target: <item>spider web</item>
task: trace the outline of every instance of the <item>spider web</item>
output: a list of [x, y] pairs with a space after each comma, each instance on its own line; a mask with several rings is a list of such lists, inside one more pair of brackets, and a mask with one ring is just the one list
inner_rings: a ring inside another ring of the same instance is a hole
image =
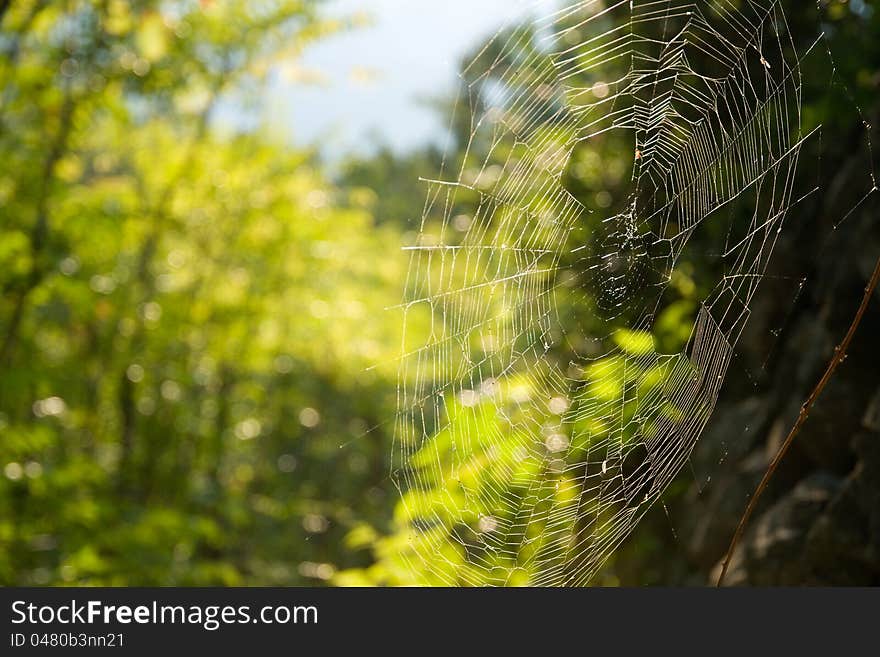
[[[590, 0], [565, 4], [498, 34], [466, 70], [468, 142], [463, 158], [430, 182], [419, 235], [411, 246], [404, 310], [405, 341], [399, 371], [394, 477], [402, 496], [403, 520], [411, 530], [402, 552], [421, 584], [580, 585], [588, 583], [686, 463], [713, 410], [752, 301], [792, 206], [798, 157], [811, 132], [802, 130], [800, 58], [809, 51], [793, 44], [780, 3], [767, 0], [688, 2], [681, 0], [603, 2]], [[676, 353], [659, 353], [651, 333], [667, 301], [665, 294], [692, 236], [701, 229], [719, 235], [719, 279], [694, 313], [691, 331]], [[576, 158], [584, 149], [627, 154], [629, 186], [625, 194], [597, 209], [572, 190], [571, 177]]]

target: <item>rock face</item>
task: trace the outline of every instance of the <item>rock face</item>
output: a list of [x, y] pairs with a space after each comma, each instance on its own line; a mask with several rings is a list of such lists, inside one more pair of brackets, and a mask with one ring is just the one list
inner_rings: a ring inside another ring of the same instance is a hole
[[[865, 192], [846, 188], [854, 167], [841, 165], [828, 187], [836, 191], [801, 208], [799, 229], [782, 234], [769, 271], [754, 300], [750, 322], [739, 344], [717, 407], [685, 470], [667, 492], [664, 503], [647, 515], [629, 543], [616, 554], [605, 583], [714, 585], [728, 545], [749, 499], [849, 327], [880, 253], [880, 194], [875, 193], [836, 230], [833, 225], [842, 204], [851, 207]], [[828, 384], [763, 495], [734, 556], [726, 582], [730, 585], [880, 585], [880, 293], [875, 292], [847, 355]], [[841, 149], [832, 163], [857, 158]]]
[[[847, 356], [821, 396], [761, 500], [733, 558], [726, 582], [730, 585], [880, 585], [880, 333], [880, 296], [876, 292]], [[719, 473], [709, 483], [693, 482], [675, 506], [673, 522], [678, 522], [688, 568], [678, 582], [715, 583], [728, 544], [748, 500], [796, 418], [802, 404], [822, 374], [857, 309], [879, 250], [880, 222], [867, 214], [844, 235], [839, 235], [825, 257], [816, 256], [811, 281], [789, 318], [761, 379], [749, 385], [733, 378], [733, 391], [719, 405], [711, 425], [691, 457], [696, 473]], [[754, 341], [740, 348], [747, 360], [759, 356]], [[776, 322], [772, 311], [755, 314], [766, 322]], [[795, 257], [790, 243], [780, 257]], [[758, 334], [771, 328], [773, 323], [755, 327]]]
[[[602, 583], [714, 585], [730, 540], [749, 499], [850, 326], [880, 253], [880, 152], [880, 39], [880, 12], [860, 13], [853, 3], [811, 3], [783, 0], [790, 34], [811, 43], [819, 21], [834, 65], [823, 54], [803, 59], [803, 116], [822, 124], [820, 140], [807, 140], [800, 151], [793, 198], [801, 199], [790, 208], [767, 270], [750, 304], [750, 319], [738, 343], [713, 416], [679, 477], [614, 556]], [[847, 356], [825, 388], [757, 506], [736, 553], [726, 581], [732, 585], [880, 585], [880, 292], [875, 291]], [[709, 254], [712, 245], [702, 244], [699, 252]], [[711, 260], [702, 259], [699, 265], [711, 267]]]

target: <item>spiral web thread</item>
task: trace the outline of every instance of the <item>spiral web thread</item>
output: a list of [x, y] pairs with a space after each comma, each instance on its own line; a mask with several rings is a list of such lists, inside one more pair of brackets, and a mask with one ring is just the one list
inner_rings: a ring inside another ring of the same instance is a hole
[[[589, 582], [685, 464], [711, 414], [754, 295], [793, 201], [795, 169], [802, 144], [800, 58], [778, 3], [765, 0], [686, 2], [682, 0], [573, 2], [532, 20], [526, 29], [500, 32], [470, 71], [471, 145], [460, 169], [430, 182], [420, 233], [412, 246], [404, 307], [406, 338], [399, 373], [395, 476], [410, 532], [402, 553], [422, 584], [581, 585]], [[649, 338], [666, 289], [690, 237], [705, 225], [721, 226], [723, 275], [696, 313], [689, 339], [679, 354], [659, 354]], [[632, 168], [629, 196], [607, 212], [589, 208], [567, 188], [566, 177], [575, 148], [624, 143]], [[574, 299], [584, 315], [572, 321], [559, 317], [558, 299]], [[473, 210], [468, 218], [457, 215], [466, 196]]]

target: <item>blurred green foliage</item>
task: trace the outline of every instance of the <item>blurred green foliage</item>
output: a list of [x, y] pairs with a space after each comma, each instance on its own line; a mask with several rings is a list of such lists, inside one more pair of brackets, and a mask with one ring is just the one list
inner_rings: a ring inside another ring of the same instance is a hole
[[[310, 151], [290, 148], [263, 128], [227, 136], [213, 129], [212, 115], [224, 101], [255, 93], [274, 66], [347, 25], [322, 17], [320, 3], [307, 0], [14, 0], [0, 3], [0, 493], [0, 584], [178, 585], [405, 584], [416, 581], [407, 563], [414, 510], [437, 501], [426, 495], [399, 501], [389, 478], [396, 399], [397, 358], [403, 349], [399, 303], [409, 259], [399, 250], [421, 214], [425, 194], [415, 172], [431, 175], [440, 155], [429, 149], [402, 156], [388, 151], [347, 163], [334, 181]], [[617, 333], [614, 338], [630, 353], [674, 353], [686, 338], [705, 285], [695, 273], [712, 265], [696, 257], [677, 270], [667, 310], [651, 334]], [[575, 154], [567, 184], [588, 207], [603, 210], [624, 201], [628, 154], [611, 138]], [[865, 50], [838, 49], [838, 67], [858, 81], [852, 92], [865, 109], [876, 105], [878, 43], [858, 34], [877, 35], [877, 12], [848, 12], [843, 2], [828, 6], [829, 33], [843, 42], [857, 38]], [[442, 453], [467, 433], [477, 444], [469, 471], [434, 482], [448, 504], [460, 487], [481, 487], [501, 480], [500, 468], [516, 461], [515, 449], [486, 454], [479, 437], [505, 433], [488, 414], [480, 427], [457, 427], [454, 402], [446, 425], [430, 444]], [[614, 362], [596, 361], [588, 394], [608, 397], [628, 388]], [[560, 322], [590, 327], [591, 315], [575, 289], [559, 290]], [[655, 386], [675, 364], [658, 358], [638, 373], [638, 385]], [[825, 102], [804, 108], [806, 123], [834, 122], [839, 107]], [[451, 166], [474, 167], [488, 154], [478, 142], [467, 155], [449, 154]], [[476, 205], [481, 173], [474, 171], [474, 197], [460, 196], [457, 212], [466, 217]], [[564, 481], [541, 494], [574, 502], [573, 488]], [[455, 136], [461, 147], [471, 131], [467, 114], [456, 115]], [[810, 29], [806, 10], [791, 8], [793, 29]], [[526, 583], [533, 575], [503, 563], [511, 583]], [[429, 318], [411, 317], [410, 331], [428, 330]], [[454, 570], [461, 556], [450, 541], [447, 563]], [[499, 396], [523, 394], [512, 379]], [[460, 571], [452, 576], [473, 584], [475, 575]]]
[[333, 186], [309, 153], [293, 150], [263, 131], [224, 137], [211, 128], [211, 112], [225, 98], [255, 88], [273, 65], [344, 25], [321, 19], [313, 3], [305, 2], [12, 2], [2, 16], [0, 135], [0, 283], [4, 288], [0, 314], [0, 582], [7, 584], [280, 584], [325, 581], [337, 564], [359, 564], [359, 555], [342, 551], [343, 536], [362, 518], [382, 519], [392, 499], [380, 486], [387, 473], [386, 430], [367, 431], [393, 415], [397, 319], [383, 309], [397, 302], [405, 267], [396, 233], [373, 222], [374, 192]]

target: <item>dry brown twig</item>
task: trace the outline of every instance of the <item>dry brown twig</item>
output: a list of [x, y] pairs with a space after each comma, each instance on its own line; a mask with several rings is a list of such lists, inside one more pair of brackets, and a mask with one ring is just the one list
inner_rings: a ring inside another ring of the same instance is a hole
[[827, 385], [839, 365], [846, 357], [847, 350], [862, 320], [874, 291], [880, 281], [880, 258], [878, 258], [872, 275], [866, 287], [862, 301], [843, 340], [834, 350], [834, 354], [827, 366], [823, 375], [802, 406], [797, 419], [786, 438], [777, 452], [751, 498], [741, 518], [727, 551], [717, 583], [718, 587], [722, 586], [735, 549], [756, 506], [761, 495], [807, 419], [811, 409]]

